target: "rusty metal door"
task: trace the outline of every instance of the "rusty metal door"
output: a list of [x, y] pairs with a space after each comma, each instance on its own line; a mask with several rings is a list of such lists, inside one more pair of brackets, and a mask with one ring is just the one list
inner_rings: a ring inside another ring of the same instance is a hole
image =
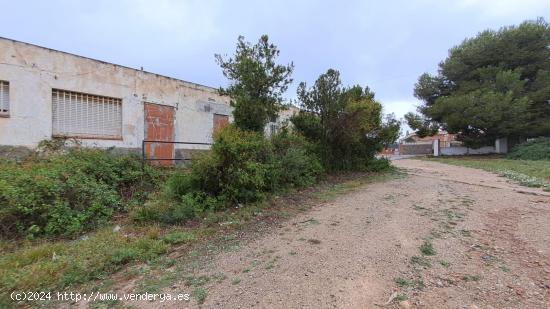
[[227, 115], [215, 114], [213, 116], [213, 127], [214, 131], [215, 131], [228, 125], [229, 121], [229, 117]]
[[[145, 124], [144, 126], [145, 130], [144, 139], [148, 141], [163, 141], [174, 142], [174, 108], [170, 106], [159, 105], [157, 104], [145, 103], [144, 106]], [[144, 151], [146, 159], [158, 159], [150, 161], [153, 164], [165, 166], [170, 166], [174, 164], [174, 144], [168, 143], [161, 143], [149, 142], [144, 144]]]

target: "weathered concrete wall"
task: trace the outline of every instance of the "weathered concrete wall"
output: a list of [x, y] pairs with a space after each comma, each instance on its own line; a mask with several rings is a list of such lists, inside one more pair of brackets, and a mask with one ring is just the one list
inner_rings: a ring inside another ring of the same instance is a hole
[[457, 155], [472, 155], [487, 154], [496, 153], [495, 147], [493, 146], [487, 146], [476, 149], [464, 147], [450, 147], [440, 148], [441, 155], [450, 155], [448, 156]]
[[421, 143], [417, 144], [400, 144], [399, 147], [399, 153], [403, 155], [432, 154], [433, 154], [433, 148], [432, 143], [427, 143], [419, 144]]
[[[0, 118], [0, 145], [35, 147], [41, 140], [52, 138], [52, 89], [60, 89], [122, 99], [122, 140], [84, 139], [83, 146], [111, 147], [115, 146], [124, 149], [132, 149], [141, 148], [141, 142], [144, 137], [144, 102], [173, 106], [176, 108], [174, 141], [201, 142], [210, 142], [213, 124], [213, 113], [232, 115], [228, 97], [221, 97], [215, 89], [163, 76], [36, 46], [11, 40], [0, 38], [0, 79], [10, 83], [10, 110], [8, 118]], [[176, 148], [194, 148], [203, 149], [208, 147], [202, 146], [189, 147], [176, 144]]]
[[279, 130], [280, 130], [283, 125], [287, 123], [290, 124], [289, 121], [292, 116], [299, 113], [300, 109], [294, 106], [287, 106], [284, 110], [280, 111], [276, 120], [267, 123], [264, 129], [264, 133], [266, 136], [270, 136], [277, 132]]

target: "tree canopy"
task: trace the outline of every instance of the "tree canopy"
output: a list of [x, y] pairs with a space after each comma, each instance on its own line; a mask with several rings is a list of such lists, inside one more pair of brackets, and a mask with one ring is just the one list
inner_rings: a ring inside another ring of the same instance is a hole
[[235, 108], [233, 113], [236, 126], [244, 130], [263, 132], [264, 126], [271, 118], [276, 117], [278, 112], [283, 108], [282, 101], [282, 96], [292, 81], [291, 76], [294, 67], [292, 63], [285, 65], [276, 64], [276, 60], [280, 52], [274, 44], [270, 43], [267, 35], [262, 35], [255, 45], [245, 41], [244, 36], [239, 36], [236, 49], [235, 55], [226, 59], [219, 54], [215, 55], [216, 60], [222, 69], [224, 74], [232, 83], [226, 88], [220, 88], [221, 93], [231, 96], [231, 105]]
[[341, 82], [339, 72], [330, 68], [326, 73], [320, 75], [312, 87], [308, 88], [305, 82], [299, 84], [297, 94], [304, 111], [291, 118], [294, 127], [309, 139], [316, 144], [324, 165], [330, 169], [351, 169], [364, 168], [375, 153], [385, 145], [395, 142], [399, 135], [400, 123], [390, 114], [383, 120], [382, 113], [382, 105], [374, 99], [374, 94], [368, 87], [364, 88], [358, 85], [350, 87], [344, 87]]
[[405, 117], [411, 128], [416, 129], [419, 136], [432, 135], [441, 127], [451, 133], [457, 133], [459, 139], [472, 146], [480, 146], [502, 136], [533, 136], [550, 135], [550, 26], [544, 19], [540, 18], [535, 21], [527, 21], [517, 26], [504, 27], [497, 31], [486, 30], [450, 49], [448, 57], [440, 63], [437, 75], [422, 74], [415, 86], [414, 95], [425, 103], [418, 109], [421, 115], [410, 113]]

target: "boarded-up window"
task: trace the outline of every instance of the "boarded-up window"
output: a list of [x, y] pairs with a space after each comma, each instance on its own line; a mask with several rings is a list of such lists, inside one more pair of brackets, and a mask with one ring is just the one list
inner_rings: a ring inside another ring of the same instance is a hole
[[53, 119], [53, 136], [66, 136], [86, 138], [111, 139], [122, 139], [122, 104], [121, 99], [107, 97], [54, 89], [52, 93]]
[[9, 82], [4, 81], [0, 81], [0, 116], [5, 116], [9, 115]]
[[214, 131], [225, 126], [229, 123], [229, 117], [226, 115], [214, 114], [213, 117], [213, 127]]

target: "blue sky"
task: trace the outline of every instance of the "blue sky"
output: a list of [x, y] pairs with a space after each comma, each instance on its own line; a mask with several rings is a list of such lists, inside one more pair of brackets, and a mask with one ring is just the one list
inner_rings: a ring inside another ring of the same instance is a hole
[[217, 1], [135, 0], [55, 1], [1, 1], [0, 3], [4, 13], [0, 21], [0, 36], [27, 42], [136, 68], [216, 87], [226, 85], [226, 81], [214, 60], [214, 53], [232, 54], [238, 34], [243, 35], [250, 41], [256, 41], [261, 34], [268, 34], [281, 51], [281, 63], [293, 61], [295, 65], [294, 83], [286, 94], [287, 98], [294, 98], [296, 85], [301, 81], [312, 82], [329, 68], [338, 69], [345, 84], [369, 85], [375, 92], [376, 97], [384, 106], [385, 112], [394, 112], [399, 118], [408, 111], [414, 111], [419, 102], [413, 97], [413, 87], [418, 76], [424, 72], [435, 72], [440, 61], [444, 59], [449, 48], [487, 28], [497, 29], [501, 26], [514, 24], [541, 16], [548, 20], [550, 16], [550, 0], [482, 0], [324, 1], [295, 0], [291, 1]]

